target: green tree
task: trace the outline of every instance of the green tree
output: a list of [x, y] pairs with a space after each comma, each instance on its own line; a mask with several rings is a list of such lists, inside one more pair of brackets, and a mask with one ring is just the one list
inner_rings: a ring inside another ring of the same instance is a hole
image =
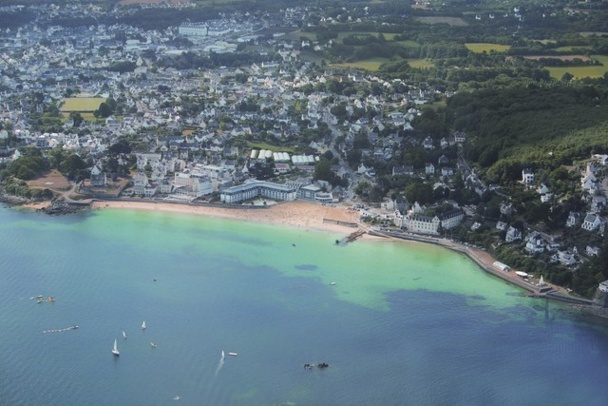
[[331, 169], [331, 162], [324, 158], [315, 163], [315, 169], [313, 179], [318, 180], [322, 180], [326, 181], [331, 182], [335, 176]]

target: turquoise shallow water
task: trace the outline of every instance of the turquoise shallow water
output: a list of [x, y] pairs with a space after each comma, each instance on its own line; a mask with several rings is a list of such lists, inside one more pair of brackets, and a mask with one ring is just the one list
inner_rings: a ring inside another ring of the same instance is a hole
[[[485, 274], [463, 256], [436, 247], [383, 241], [358, 241], [343, 248], [333, 245], [337, 235], [173, 214], [110, 210], [57, 218], [0, 207], [0, 342], [6, 351], [0, 366], [0, 405], [171, 405], [474, 405], [571, 404], [603, 405], [608, 397], [608, 335], [604, 327], [580, 323], [557, 304], [518, 297], [519, 290]], [[326, 370], [304, 370], [304, 362], [330, 362]], [[31, 297], [55, 295], [56, 303], [37, 303]], [[76, 324], [80, 329], [46, 334], [42, 331], [67, 327]], [[122, 355], [116, 360], [110, 352], [115, 337]], [[239, 352], [220, 363], [221, 350]], [[139, 327], [144, 319], [149, 327], [143, 333]]]

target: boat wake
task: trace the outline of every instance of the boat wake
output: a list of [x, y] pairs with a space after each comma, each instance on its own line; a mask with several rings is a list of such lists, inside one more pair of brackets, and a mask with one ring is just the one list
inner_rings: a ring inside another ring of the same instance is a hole
[[215, 371], [215, 376], [217, 377], [219, 372], [222, 368], [224, 364], [225, 356], [224, 351], [222, 351], [220, 360]]
[[75, 325], [60, 329], [54, 329], [44, 330], [41, 332], [45, 334], [48, 333], [55, 333], [67, 331], [75, 330], [79, 328], [78, 325]]

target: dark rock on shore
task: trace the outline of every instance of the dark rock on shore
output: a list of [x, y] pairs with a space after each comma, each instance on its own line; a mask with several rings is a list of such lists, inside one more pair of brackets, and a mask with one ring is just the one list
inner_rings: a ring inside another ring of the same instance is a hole
[[88, 205], [76, 205], [67, 203], [63, 201], [54, 201], [53, 203], [46, 207], [39, 209], [39, 211], [53, 216], [72, 214], [84, 211], [89, 209], [91, 207]]

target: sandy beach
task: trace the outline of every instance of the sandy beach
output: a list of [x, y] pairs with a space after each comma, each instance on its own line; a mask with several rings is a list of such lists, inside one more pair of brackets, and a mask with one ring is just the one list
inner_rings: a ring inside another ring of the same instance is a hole
[[[244, 206], [230, 208], [165, 202], [158, 202], [131, 200], [118, 200], [114, 201], [94, 201], [91, 209], [123, 209], [190, 214], [291, 227], [307, 230], [311, 230], [340, 233], [346, 236], [359, 229], [367, 229], [364, 224], [359, 222], [359, 212], [346, 206], [334, 206], [302, 201], [296, 201], [284, 202], [264, 208], [248, 208]], [[387, 238], [400, 241], [407, 244], [428, 243], [436, 244], [455, 251], [468, 254], [471, 259], [476, 262], [483, 268], [494, 268], [493, 264], [496, 260], [487, 252], [469, 247], [453, 241], [426, 236], [416, 236], [411, 234], [406, 238], [399, 238], [385, 234], [381, 236], [376, 233], [366, 233], [362, 237], [366, 239], [382, 239]], [[522, 285], [521, 279], [516, 273], [516, 268], [509, 271], [494, 274], [500, 278], [516, 285]], [[555, 291], [569, 296], [564, 288], [546, 283]], [[40, 209], [48, 204], [48, 202], [35, 205], [26, 205], [30, 209]], [[360, 227], [353, 227], [352, 224], [358, 224]]]
[[355, 232], [355, 228], [340, 224], [336, 222], [358, 223], [358, 211], [350, 210], [346, 207], [330, 206], [300, 201], [285, 202], [265, 208], [228, 208], [157, 202], [133, 201], [99, 201], [93, 203], [93, 209], [125, 209], [169, 212], [200, 215], [261, 223], [273, 224], [312, 230], [348, 233]]

